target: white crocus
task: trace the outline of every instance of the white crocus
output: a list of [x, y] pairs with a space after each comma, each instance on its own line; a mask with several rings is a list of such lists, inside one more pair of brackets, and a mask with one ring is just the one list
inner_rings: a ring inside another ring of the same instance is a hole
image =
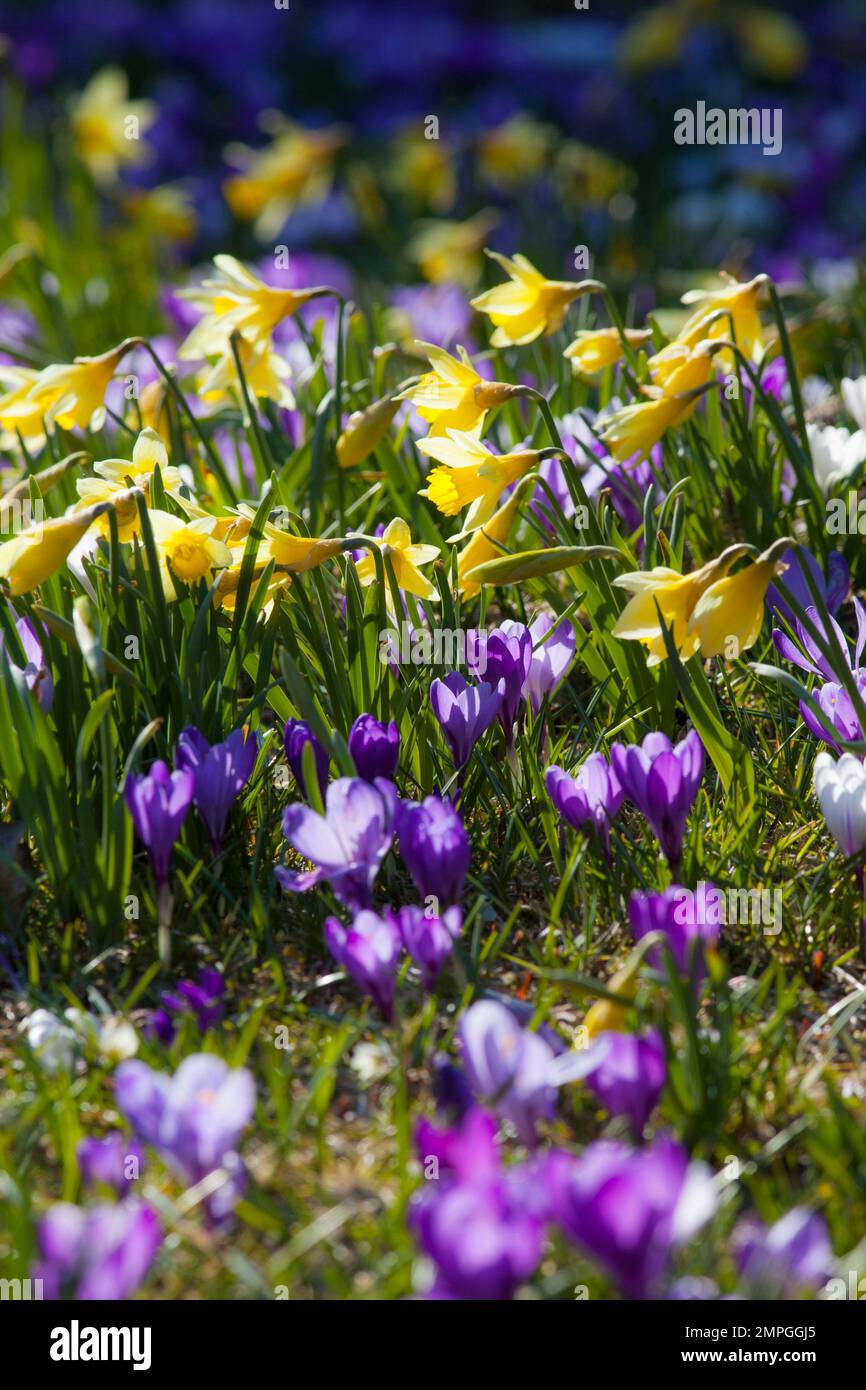
[[71, 1068], [78, 1042], [77, 1034], [48, 1009], [36, 1009], [20, 1024], [20, 1031], [24, 1034], [27, 1043], [42, 1069], [49, 1075]]
[[866, 376], [862, 376], [856, 379], [843, 378], [841, 385], [841, 392], [845, 406], [861, 431], [866, 429]]
[[844, 427], [821, 427], [808, 423], [807, 430], [815, 477], [823, 493], [827, 495], [836, 482], [851, 475], [866, 458], [866, 431], [860, 429], [853, 434]]
[[866, 767], [859, 758], [849, 753], [843, 753], [837, 761], [828, 752], [821, 752], [816, 758], [814, 770], [814, 789], [830, 833], [836, 841], [846, 858], [866, 847]]

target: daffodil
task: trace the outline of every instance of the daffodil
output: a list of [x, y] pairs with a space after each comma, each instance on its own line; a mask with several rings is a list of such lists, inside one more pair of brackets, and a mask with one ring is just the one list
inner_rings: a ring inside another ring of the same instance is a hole
[[[767, 275], [760, 275], [748, 282], [738, 282], [725, 275], [726, 283], [722, 288], [710, 291], [696, 290], [687, 292], [681, 299], [684, 304], [697, 306], [684, 322], [672, 343], [648, 360], [653, 381], [664, 386], [680, 364], [683, 349], [693, 349], [710, 335], [717, 339], [734, 338], [741, 352], [753, 361], [759, 360], [764, 352], [759, 306], [760, 295], [768, 282]], [[720, 354], [720, 362], [726, 370], [736, 370], [733, 352], [723, 349]]]
[[[218, 579], [214, 602], [219, 609], [230, 615], [235, 611], [245, 546], [231, 546], [232, 564], [222, 571]], [[269, 615], [278, 595], [284, 592], [291, 584], [291, 574], [275, 571], [269, 580], [260, 616], [265, 621]], [[253, 575], [253, 590], [257, 585], [266, 567], [257, 559], [256, 565]]]
[[457, 359], [438, 347], [418, 340], [416, 344], [429, 359], [431, 371], [424, 373], [416, 384], [410, 387], [397, 399], [411, 399], [421, 419], [430, 424], [430, 436], [443, 435], [452, 429], [479, 434], [488, 411], [515, 395], [521, 389], [507, 383], [490, 382], [476, 372], [465, 349], [459, 346]]
[[190, 240], [195, 234], [198, 224], [192, 200], [189, 194], [180, 184], [170, 184], [148, 189], [132, 189], [124, 197], [124, 207], [131, 217], [160, 236], [172, 242], [182, 242]]
[[203, 311], [203, 317], [195, 326], [178, 351], [179, 359], [195, 360], [226, 352], [230, 336], [235, 332], [257, 346], [266, 342], [275, 327], [311, 299], [331, 292], [325, 286], [306, 289], [279, 289], [267, 285], [232, 256], [220, 254], [213, 259], [218, 275], [203, 281], [200, 286], [181, 292], [181, 296]]
[[480, 272], [482, 249], [490, 231], [498, 220], [498, 214], [486, 208], [470, 219], [460, 222], [441, 219], [430, 219], [422, 223], [406, 248], [408, 257], [420, 266], [421, 272], [427, 280], [434, 284], [455, 283], [469, 287], [476, 283]]
[[144, 100], [130, 101], [127, 76], [119, 68], [110, 67], [98, 71], [74, 103], [72, 111], [72, 126], [79, 154], [97, 182], [105, 184], [115, 181], [121, 165], [133, 166], [147, 163], [151, 150], [141, 138], [156, 118], [157, 109], [153, 102]]
[[616, 459], [624, 460], [636, 455], [645, 456], [662, 437], [667, 430], [684, 422], [694, 410], [710, 375], [712, 355], [717, 349], [716, 343], [699, 343], [695, 349], [680, 348], [677, 364], [663, 387], [655, 386], [642, 388], [648, 400], [623, 407], [610, 416], [600, 436], [602, 442]]
[[549, 455], [549, 451], [526, 449], [500, 455], [495, 454], [472, 434], [450, 429], [445, 436], [429, 436], [419, 442], [418, 450], [442, 465], [432, 470], [427, 479], [428, 487], [419, 494], [427, 497], [444, 516], [454, 516], [466, 506], [470, 507], [463, 529], [470, 532], [491, 519], [503, 491]]
[[27, 400], [28, 394], [40, 374], [37, 369], [1, 364], [0, 369], [0, 385], [3, 389], [0, 395], [0, 427], [9, 434], [2, 442], [3, 447], [11, 447], [15, 440], [16, 433], [36, 444], [44, 439], [44, 410], [38, 403]]
[[687, 660], [698, 648], [699, 636], [689, 630], [689, 623], [696, 604], [705, 589], [724, 574], [737, 555], [745, 552], [745, 547], [740, 546], [691, 574], [683, 575], [669, 568], [661, 566], [615, 577], [612, 584], [626, 590], [633, 595], [621, 613], [613, 629], [613, 635], [626, 640], [638, 640], [649, 650], [648, 665], [655, 665], [666, 659], [667, 654], [659, 612], [682, 659]]
[[296, 205], [320, 202], [328, 192], [332, 181], [334, 160], [337, 152], [345, 142], [347, 132], [339, 125], [309, 130], [275, 113], [268, 113], [258, 122], [276, 137], [265, 149], [255, 150], [240, 144], [233, 144], [225, 151], [228, 162], [241, 170], [223, 183], [223, 192], [234, 214], [242, 220], [254, 222], [254, 232], [263, 241], [277, 235]]
[[580, 283], [548, 280], [521, 253], [509, 258], [489, 250], [485, 253], [500, 265], [510, 277], [508, 281], [482, 293], [470, 301], [473, 308], [489, 317], [495, 328], [490, 341], [494, 347], [528, 344], [540, 336], [553, 334], [562, 326], [568, 307], [580, 295], [599, 289], [599, 282], [588, 280]]
[[[242, 338], [237, 340], [237, 350], [248, 391], [257, 397], [272, 400], [282, 408], [295, 409], [295, 399], [287, 381], [292, 371], [287, 361], [273, 349], [268, 341], [253, 344]], [[213, 407], [236, 404], [242, 400], [241, 384], [234, 352], [229, 343], [218, 358], [197, 377], [197, 391], [201, 400]]]
[[182, 481], [179, 470], [169, 464], [167, 448], [161, 437], [152, 429], [148, 427], [140, 432], [133, 447], [131, 459], [111, 459], [99, 461], [93, 464], [94, 471], [99, 477], [118, 487], [129, 487], [128, 480], [146, 491], [155, 469], [159, 468], [164, 489], [168, 492], [175, 492], [180, 488]]
[[138, 403], [141, 420], [144, 427], [153, 430], [168, 448], [171, 438], [170, 422], [167, 405], [168, 395], [168, 388], [163, 378], [159, 376], [144, 386], [141, 391]]
[[[380, 544], [381, 553], [390, 557], [398, 587], [406, 592], [430, 601], [436, 600], [440, 597], [436, 588], [421, 572], [420, 567], [428, 564], [439, 557], [440, 550], [434, 545], [413, 544], [409, 528], [405, 520], [398, 518], [391, 521], [385, 529]], [[369, 552], [357, 563], [357, 576], [362, 585], [367, 586], [376, 580], [376, 567], [373, 555]], [[390, 601], [386, 583], [386, 601]]]
[[471, 578], [471, 572], [485, 563], [501, 555], [519, 508], [521, 496], [519, 483], [507, 500], [494, 514], [486, 524], [473, 532], [468, 542], [458, 555], [457, 572], [457, 586], [464, 599], [470, 599], [480, 592], [481, 584]]
[[113, 511], [117, 521], [118, 539], [122, 542], [129, 542], [139, 533], [140, 519], [137, 499], [139, 489], [146, 493], [146, 483], [140, 481], [135, 488], [129, 488], [101, 477], [78, 479], [75, 486], [80, 500], [72, 509], [73, 514], [87, 510], [104, 503], [108, 504], [93, 525], [94, 545], [99, 535], [108, 536], [110, 532], [109, 511]]
[[401, 397], [384, 396], [364, 409], [352, 413], [337, 441], [337, 458], [340, 468], [351, 468], [365, 461], [383, 438], [399, 409]]
[[394, 144], [388, 164], [387, 181], [390, 185], [405, 194], [417, 204], [431, 208], [438, 213], [446, 213], [453, 207], [457, 192], [457, 183], [454, 152], [447, 141], [427, 138], [424, 132], [413, 125], [398, 136]]
[[[617, 363], [622, 357], [624, 350], [619, 331], [614, 327], [579, 332], [573, 341], [564, 351], [564, 356], [569, 359], [576, 373], [591, 375]], [[625, 329], [625, 337], [631, 348], [639, 348], [651, 339], [651, 330]]]
[[68, 515], [38, 523], [0, 545], [0, 580], [11, 598], [27, 593], [40, 585], [59, 569], [93, 522], [107, 510], [107, 503]]
[[174, 579], [191, 586], [203, 580], [209, 585], [213, 582], [214, 570], [230, 566], [233, 558], [230, 548], [216, 536], [217, 518], [205, 517], [187, 522], [170, 513], [153, 508], [148, 515], [159, 560], [164, 591], [167, 601], [178, 598]]
[[764, 618], [766, 592], [774, 577], [787, 567], [780, 560], [791, 542], [789, 537], [777, 542], [759, 557], [734, 574], [719, 578], [705, 589], [694, 608], [689, 623], [689, 631], [699, 642], [704, 658], [722, 655], [733, 659], [755, 643], [760, 633]]
[[32, 421], [34, 408], [38, 409], [49, 423], [55, 422], [64, 429], [83, 428], [100, 429], [105, 417], [104, 401], [107, 388], [121, 359], [128, 350], [128, 346], [122, 345], [96, 357], [77, 357], [69, 364], [53, 364], [40, 372], [21, 401], [5, 410], [11, 428], [18, 417]]
[[539, 122], [530, 114], [521, 112], [514, 115], [498, 125], [482, 132], [477, 141], [478, 161], [483, 177], [496, 187], [509, 188], [534, 178], [544, 167], [554, 134], [551, 128]]
[[[278, 570], [290, 573], [302, 573], [315, 568], [344, 550], [345, 543], [342, 537], [310, 537], [299, 535], [270, 520], [265, 520], [262, 526], [262, 537], [257, 551], [256, 564], [262, 568], [272, 560]], [[251, 507], [241, 504], [237, 511], [251, 522], [255, 514]]]

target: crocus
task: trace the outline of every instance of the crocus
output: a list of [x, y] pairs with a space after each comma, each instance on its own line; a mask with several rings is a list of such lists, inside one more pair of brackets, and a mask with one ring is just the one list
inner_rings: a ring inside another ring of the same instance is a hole
[[6, 660], [14, 677], [33, 695], [44, 712], [48, 713], [52, 707], [54, 695], [54, 684], [51, 672], [45, 663], [42, 647], [32, 623], [26, 618], [17, 618], [15, 624], [24, 656], [24, 666], [18, 666], [6, 651], [3, 635], [0, 631], [0, 659]]
[[433, 898], [446, 907], [459, 903], [471, 860], [471, 845], [461, 817], [449, 801], [431, 795], [419, 803], [400, 801], [397, 813], [397, 831], [402, 858], [422, 899]]
[[130, 1183], [140, 1176], [143, 1161], [140, 1147], [134, 1139], [116, 1131], [102, 1138], [88, 1137], [80, 1141], [76, 1149], [76, 1156], [84, 1187], [92, 1188], [99, 1184], [113, 1188], [119, 1197]]
[[161, 994], [161, 1007], [152, 1013], [148, 1021], [149, 1031], [167, 1046], [171, 1045], [176, 1034], [175, 1018], [184, 1015], [192, 1015], [200, 1032], [204, 1033], [218, 1024], [223, 1014], [225, 981], [218, 971], [205, 967], [199, 971], [198, 982], [180, 981], [174, 992], [168, 991]]
[[610, 825], [621, 805], [624, 794], [616, 773], [599, 751], [589, 755], [573, 778], [556, 765], [552, 765], [545, 773], [545, 785], [548, 795], [561, 816], [577, 830], [589, 825], [596, 833], [608, 858]]
[[315, 866], [311, 871], [296, 872], [280, 866], [275, 871], [278, 880], [285, 891], [304, 892], [322, 881], [328, 881], [338, 900], [353, 911], [371, 906], [372, 887], [382, 862], [392, 842], [396, 796], [391, 784], [382, 779], [369, 783], [360, 778], [341, 778], [329, 785], [325, 800], [325, 816], [320, 815], [302, 803], [291, 803], [283, 814], [283, 833], [290, 846]]
[[846, 427], [822, 426], [810, 422], [806, 427], [815, 478], [822, 492], [827, 496], [837, 484], [852, 475], [866, 459], [866, 431], [859, 429], [852, 434]]
[[388, 1021], [392, 1019], [397, 965], [403, 949], [403, 941], [399, 926], [390, 914], [381, 917], [369, 910], [363, 910], [356, 915], [351, 926], [346, 928], [334, 917], [327, 919], [324, 929], [326, 944], [337, 962], [346, 969], [361, 989], [370, 996]]
[[447, 908], [441, 915], [429, 914], [417, 904], [405, 906], [392, 916], [397, 925], [406, 949], [414, 962], [419, 968], [425, 988], [432, 990], [443, 966], [462, 930], [462, 911], [457, 907]]
[[834, 1260], [825, 1221], [820, 1215], [805, 1208], [795, 1207], [768, 1228], [754, 1215], [743, 1218], [735, 1228], [732, 1239], [742, 1280], [753, 1297], [767, 1297], [775, 1299], [792, 1299], [802, 1295], [805, 1290], [818, 1290], [832, 1274]]
[[589, 1145], [578, 1159], [559, 1151], [550, 1155], [545, 1171], [550, 1214], [563, 1231], [606, 1269], [626, 1297], [637, 1299], [659, 1296], [676, 1246], [684, 1242], [713, 1215], [717, 1200], [711, 1176], [704, 1163], [690, 1163], [686, 1151], [672, 1139], [663, 1136], [639, 1151], [615, 1141], [598, 1141]]
[[460, 673], [455, 671], [440, 679], [433, 679], [430, 688], [430, 703], [446, 738], [456, 769], [464, 766], [469, 759], [476, 743], [500, 712], [504, 695], [504, 684], [494, 685], [484, 680], [471, 686]]
[[[782, 554], [781, 561], [786, 567], [780, 576], [785, 587], [803, 610], [813, 606], [815, 601], [805, 576], [808, 570], [829, 613], [835, 615], [848, 593], [850, 586], [850, 570], [844, 555], [837, 551], [831, 552], [828, 558], [826, 578], [816, 559], [805, 546], [797, 545], [791, 547]], [[795, 615], [775, 585], [771, 584], [767, 590], [766, 601], [772, 611], [792, 626], [795, 622]]]
[[167, 882], [171, 853], [195, 794], [195, 776], [188, 768], [170, 772], [165, 762], [157, 761], [153, 765], [149, 774], [129, 775], [126, 780], [124, 794], [137, 834], [147, 849], [157, 883], [160, 887]]
[[640, 745], [613, 744], [610, 751], [611, 765], [625, 794], [639, 809], [649, 824], [670, 864], [676, 865], [680, 860], [687, 816], [696, 798], [704, 767], [704, 747], [696, 731], [692, 730], [674, 747], [664, 733], [649, 733]]
[[[847, 641], [838, 623], [830, 616], [830, 633], [826, 631], [823, 620], [814, 606], [806, 607], [806, 616], [831, 650], [838, 649], [836, 672], [800, 620], [793, 621], [799, 645], [779, 629], [773, 629], [772, 639], [779, 654], [806, 671], [824, 677], [824, 683], [814, 691], [814, 698], [829, 724], [835, 728], [841, 740], [856, 741], [862, 738], [861, 724], [848, 690], [836, 679], [841, 664], [849, 669], [856, 687], [866, 701], [866, 669], [859, 664], [866, 638], [866, 611], [855, 597], [854, 602], [858, 628], [853, 661], [850, 656]], [[798, 704], [804, 722], [812, 733], [838, 751], [838, 745], [804, 699]]]
[[322, 799], [325, 799], [330, 759], [328, 754], [305, 721], [290, 719], [286, 724], [284, 730], [284, 748], [289, 766], [302, 793], [306, 797], [310, 796], [304, 779], [303, 762], [304, 750], [308, 744], [312, 746], [315, 764], [316, 774]]
[[163, 1238], [157, 1213], [146, 1203], [130, 1200], [117, 1203], [99, 1203], [85, 1209], [63, 1201], [53, 1205], [40, 1220], [37, 1233], [40, 1257], [32, 1274], [42, 1282], [43, 1297], [50, 1299], [115, 1300], [128, 1298], [136, 1291], [147, 1273]]
[[[629, 914], [633, 932], [637, 941], [654, 932], [663, 933], [677, 968], [683, 974], [690, 972], [695, 956], [702, 976], [705, 947], [716, 947], [724, 917], [724, 904], [721, 892], [710, 885], [701, 885], [697, 893], [677, 885], [672, 885], [662, 892], [652, 893], [633, 892], [629, 902]], [[650, 953], [650, 959], [657, 968], [662, 968], [662, 952], [655, 948]]]
[[511, 632], [504, 625], [485, 634], [472, 634], [475, 640], [467, 645], [467, 657], [471, 669], [484, 677], [486, 683], [502, 690], [502, 701], [498, 716], [510, 748], [513, 738], [513, 729], [532, 662], [532, 637], [523, 624], [515, 624]]
[[846, 859], [866, 847], [866, 768], [860, 758], [848, 753], [842, 753], [837, 762], [830, 753], [820, 752], [816, 758], [814, 768], [814, 789], [829, 830]]
[[597, 1064], [583, 1079], [603, 1107], [612, 1114], [626, 1117], [636, 1135], [640, 1135], [663, 1090], [667, 1073], [663, 1040], [656, 1030], [650, 1029], [642, 1036], [620, 1032], [610, 1032], [599, 1037], [608, 1044]]
[[363, 713], [356, 719], [349, 734], [348, 747], [359, 776], [370, 783], [379, 777], [387, 779], [393, 778], [398, 766], [400, 751], [400, 732], [395, 722], [385, 724], [376, 720], [371, 714]]
[[219, 854], [230, 810], [251, 776], [257, 757], [257, 745], [254, 737], [246, 735], [243, 730], [234, 730], [224, 742], [210, 746], [204, 736], [193, 726], [185, 728], [178, 740], [176, 755], [178, 767], [192, 772], [195, 779], [194, 802], [208, 830], [214, 855]]
[[181, 1178], [191, 1186], [220, 1169], [224, 1175], [223, 1184], [206, 1199], [208, 1218], [218, 1225], [227, 1219], [246, 1182], [245, 1168], [235, 1148], [254, 1111], [256, 1085], [250, 1072], [242, 1068], [233, 1069], [217, 1056], [200, 1053], [186, 1057], [172, 1077], [154, 1070], [138, 1060], [121, 1063], [115, 1075], [115, 1099], [118, 1107], [143, 1142], [152, 1146], [173, 1165]]
[[[547, 614], [540, 614], [533, 620], [528, 629], [533, 645], [529, 670], [524, 683], [523, 694], [529, 701], [533, 715], [537, 715], [545, 696], [553, 694], [565, 677], [574, 658], [576, 642], [574, 627], [567, 619], [554, 626], [554, 619]], [[508, 630], [509, 624], [503, 624], [503, 628]]]

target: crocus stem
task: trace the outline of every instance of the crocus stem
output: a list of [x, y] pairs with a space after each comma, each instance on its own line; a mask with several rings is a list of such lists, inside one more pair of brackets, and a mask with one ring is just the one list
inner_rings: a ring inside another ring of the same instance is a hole
[[160, 962], [167, 971], [171, 967], [171, 925], [173, 910], [173, 898], [167, 882], [159, 885], [157, 899], [158, 915], [158, 954]]

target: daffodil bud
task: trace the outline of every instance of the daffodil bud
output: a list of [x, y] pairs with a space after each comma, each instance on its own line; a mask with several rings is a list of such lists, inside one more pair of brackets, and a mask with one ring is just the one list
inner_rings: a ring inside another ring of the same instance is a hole
[[372, 403], [364, 409], [353, 413], [337, 442], [337, 455], [339, 466], [345, 470], [365, 461], [384, 436], [399, 408], [400, 401], [394, 397], [386, 396]]

